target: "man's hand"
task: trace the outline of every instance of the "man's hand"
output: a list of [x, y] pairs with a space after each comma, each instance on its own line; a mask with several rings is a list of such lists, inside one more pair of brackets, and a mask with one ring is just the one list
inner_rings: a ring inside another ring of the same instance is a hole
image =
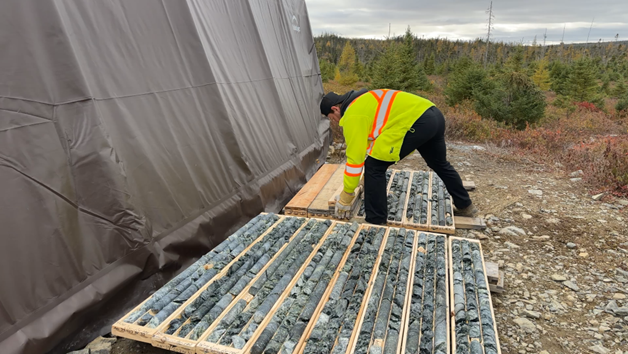
[[352, 194], [347, 193], [343, 190], [336, 198], [335, 210], [335, 214], [336, 218], [343, 219], [350, 219], [351, 215], [351, 205], [355, 197], [355, 193], [350, 193]]

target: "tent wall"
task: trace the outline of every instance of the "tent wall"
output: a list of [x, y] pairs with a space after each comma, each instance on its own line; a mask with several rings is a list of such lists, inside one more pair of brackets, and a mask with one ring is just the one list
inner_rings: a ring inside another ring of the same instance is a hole
[[210, 250], [232, 231], [261, 211], [278, 211], [322, 163], [328, 141], [329, 122], [321, 118], [317, 107], [323, 94], [317, 59], [304, 0], [199, 0], [155, 1], [7, 0], [0, 3], [0, 255], [0, 354], [60, 352], [80, 345], [91, 336], [106, 330], [108, 325], [195, 258]]

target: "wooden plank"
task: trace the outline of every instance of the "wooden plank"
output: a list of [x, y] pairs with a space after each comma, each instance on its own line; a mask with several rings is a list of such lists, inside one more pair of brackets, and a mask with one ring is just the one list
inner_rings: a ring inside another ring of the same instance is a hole
[[491, 292], [500, 294], [505, 292], [504, 282], [504, 278], [505, 276], [504, 272], [500, 270], [499, 272], [498, 270], [498, 275], [497, 279], [494, 281], [488, 280], [492, 282], [489, 284], [490, 290]]
[[378, 255], [374, 263], [370, 278], [360, 306], [354, 327], [347, 348], [347, 354], [355, 352], [355, 348], [362, 324], [366, 313], [366, 309], [373, 289], [376, 277], [378, 273], [383, 253], [384, 253], [387, 240], [391, 229], [387, 227], [384, 236], [382, 239], [382, 243], [378, 252]]
[[312, 210], [327, 212], [330, 210], [329, 206], [329, 202], [330, 198], [333, 198], [335, 193], [339, 186], [343, 184], [344, 170], [344, 165], [339, 164], [334, 172], [329, 179], [321, 188], [316, 196], [312, 202], [308, 207], [308, 216]]
[[286, 215], [294, 215], [307, 217], [307, 210], [322, 188], [328, 181], [338, 168], [338, 164], [324, 164], [315, 174], [292, 199], [285, 207], [284, 211]]
[[485, 264], [486, 272], [487, 270], [486, 275], [489, 281], [493, 283], [497, 283], [499, 276], [499, 268], [497, 263], [490, 262], [486, 262]]
[[[334, 214], [335, 212], [335, 196], [333, 196], [334, 200], [334, 205], [329, 207], [329, 200], [326, 206], [328, 209], [316, 209], [311, 206], [308, 209], [308, 217], [318, 217], [326, 219], [337, 219]], [[361, 196], [362, 196], [363, 186], [359, 185], [355, 190], [355, 197], [352, 202], [351, 207], [351, 211], [350, 215], [354, 215], [359, 205]], [[339, 195], [344, 188], [341, 182], [341, 186], [336, 189], [335, 195]], [[322, 208], [322, 204], [317, 206]]]
[[406, 295], [402, 312], [402, 320], [399, 332], [399, 338], [400, 342], [397, 348], [397, 354], [402, 354], [406, 352], [406, 344], [408, 332], [408, 327], [409, 325], [408, 320], [410, 313], [412, 301], [415, 268], [416, 266], [416, 259], [418, 246], [419, 232], [415, 232], [415, 234], [412, 248], [411, 261], [408, 277]]
[[[450, 325], [454, 325], [451, 320], [449, 315], [452, 311], [453, 303], [447, 302], [446, 307], [446, 322], [447, 320], [446, 328], [448, 329]], [[446, 273], [446, 293], [453, 293], [453, 287], [454, 286], [450, 287], [450, 274], [451, 270], [446, 263], [445, 265], [447, 270]], [[447, 338], [447, 353], [453, 353], [451, 346], [453, 335], [452, 333], [448, 333]], [[448, 241], [446, 237], [444, 246], [445, 248], [445, 263], [449, 256], [449, 252]]]
[[[482, 260], [485, 283], [490, 285], [488, 281], [486, 265], [483, 254], [482, 245], [479, 240], [462, 238], [458, 237], [450, 236], [448, 240], [448, 247], [451, 252], [453, 240], [463, 241], [467, 241], [470, 243], [476, 243], [478, 246]], [[489, 292], [488, 296], [491, 315], [493, 323], [493, 327], [495, 334], [495, 338], [498, 354], [501, 354], [501, 351], [496, 319], [494, 313], [491, 294]], [[451, 330], [450, 337], [453, 338], [452, 343], [452, 353], [456, 353], [455, 328], [455, 321], [451, 321]], [[450, 303], [453, 307], [455, 303], [453, 289], [453, 276], [450, 281]], [[448, 266], [453, 275], [453, 260], [450, 252], [450, 253]], [[450, 317], [455, 317], [454, 313], [450, 311]], [[483, 345], [483, 337], [481, 336], [482, 340], [481, 342]], [[476, 299], [478, 305], [480, 301]], [[480, 314], [479, 308], [477, 313]]]
[[476, 189], [476, 185], [474, 181], [470, 181], [464, 180], [461, 182], [463, 183], [463, 187], [468, 191], [472, 191]]
[[[449, 290], [450, 306], [455, 309], [455, 298], [454, 293], [453, 274], [454, 270], [453, 265], [453, 259], [451, 250], [452, 248], [452, 239], [455, 237], [449, 237], [447, 241], [447, 247], [450, 252], [449, 252], [447, 260], [448, 260], [447, 269], [448, 267], [448, 273], [452, 273], [452, 276], [449, 281]], [[456, 353], [455, 318], [455, 312], [450, 310], [449, 315], [450, 321], [449, 326], [450, 324], [449, 330], [450, 329], [449, 337], [451, 340], [451, 351], [448, 353]]]
[[293, 351], [294, 354], [302, 354], [305, 347], [306, 340], [310, 337], [312, 331], [326, 303], [337, 280], [356, 241], [361, 231], [366, 226], [360, 225], [354, 234], [350, 244], [348, 246], [342, 258], [323, 295], [302, 335], [295, 347]]
[[[279, 225], [281, 221], [288, 217], [282, 216], [272, 227], [268, 229], [241, 253], [226, 267], [217, 275], [194, 294], [184, 304], [179, 307], [164, 321], [158, 327], [151, 340], [151, 344], [156, 347], [185, 354], [192, 354], [196, 352], [196, 347], [199, 340], [188, 339], [192, 331], [182, 338], [175, 335], [182, 329], [183, 325], [172, 335], [166, 333], [172, 320], [179, 318], [187, 306], [193, 302], [197, 298], [214, 282], [223, 276], [227, 276], [227, 272], [230, 266], [253, 247], [260, 240]], [[252, 279], [248, 286], [254, 282], [281, 252], [287, 245], [290, 241], [281, 247], [265, 267], [260, 270], [255, 278]], [[214, 324], [226, 314], [228, 309], [232, 307], [239, 298], [235, 297], [225, 311], [223, 311]], [[291, 241], [307, 223], [307, 219], [290, 237]], [[189, 318], [186, 323], [190, 322]]]
[[[112, 325], [112, 334], [130, 339], [147, 343], [151, 343], [154, 335], [157, 332], [161, 325], [154, 328], [149, 328], [135, 324], [131, 324], [124, 322], [124, 319], [137, 310], [139, 310], [143, 304], [153, 296], [151, 296], [125, 315], [118, 321]], [[191, 299], [197, 297], [200, 291], [207, 287], [216, 280], [223, 276], [230, 267], [255, 244], [261, 240], [266, 234], [280, 223], [286, 216], [279, 215], [278, 220], [273, 224], [263, 233], [230, 262], [224, 267], [222, 271], [217, 274], [200, 290], [181, 306], [186, 306]], [[161, 323], [169, 323], [174, 317], [175, 311]], [[266, 213], [262, 213], [264, 216]]]
[[486, 224], [483, 219], [475, 217], [475, 218], [472, 217], [454, 216], [454, 224], [457, 229], [485, 230], [486, 228]]

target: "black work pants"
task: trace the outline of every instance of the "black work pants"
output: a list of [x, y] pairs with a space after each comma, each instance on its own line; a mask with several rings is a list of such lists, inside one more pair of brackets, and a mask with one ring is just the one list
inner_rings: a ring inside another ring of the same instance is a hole
[[[431, 107], [415, 122], [404, 138], [400, 153], [401, 160], [415, 150], [419, 152], [428, 165], [443, 181], [454, 202], [455, 206], [459, 209], [465, 208], [472, 203], [468, 193], [463, 186], [460, 176], [446, 158], [446, 147], [444, 135], [445, 131], [445, 118], [437, 107]], [[364, 184], [365, 221], [373, 224], [385, 224], [387, 220], [387, 212], [386, 171], [393, 162], [381, 161], [368, 156], [365, 161]]]

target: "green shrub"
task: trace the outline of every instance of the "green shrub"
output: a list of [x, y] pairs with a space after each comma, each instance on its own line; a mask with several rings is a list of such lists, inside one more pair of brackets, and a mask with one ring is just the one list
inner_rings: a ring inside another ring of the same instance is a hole
[[518, 129], [525, 129], [526, 126], [537, 122], [543, 117], [546, 105], [545, 97], [543, 93], [526, 74], [517, 72], [512, 72], [501, 77], [493, 83], [483, 88], [476, 88], [473, 94], [475, 98], [475, 109], [478, 114], [484, 118], [492, 119], [509, 125]]

